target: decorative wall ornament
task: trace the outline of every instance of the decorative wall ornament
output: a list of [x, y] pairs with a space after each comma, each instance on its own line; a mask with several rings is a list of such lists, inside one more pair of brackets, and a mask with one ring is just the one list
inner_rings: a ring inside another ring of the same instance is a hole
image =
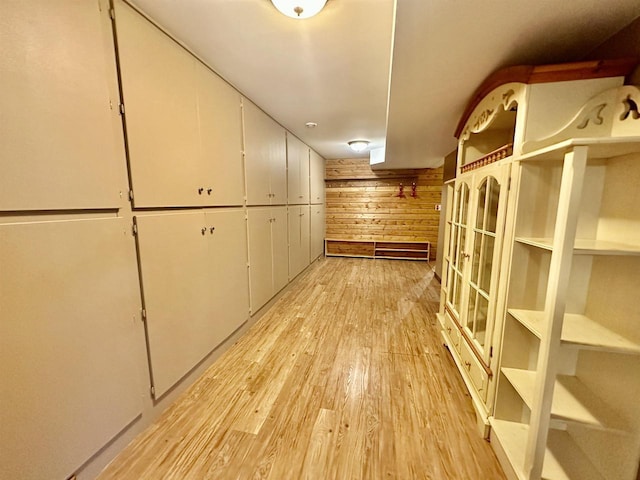
[[624, 110], [619, 119], [621, 121], [627, 120], [630, 117], [635, 120], [640, 119], [640, 114], [638, 110], [638, 104], [631, 97], [631, 93], [623, 100]]
[[576, 128], [581, 130], [586, 128], [591, 121], [595, 125], [602, 125], [605, 119], [601, 115], [602, 111], [607, 105], [605, 102], [592, 108], [584, 118], [580, 124], [578, 124]]

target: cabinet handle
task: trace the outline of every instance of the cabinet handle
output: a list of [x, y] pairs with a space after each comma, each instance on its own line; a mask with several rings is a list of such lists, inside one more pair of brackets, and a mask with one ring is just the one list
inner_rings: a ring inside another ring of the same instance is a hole
[[202, 228], [201, 229], [201, 234], [204, 236], [206, 233], [207, 229], [208, 228], [204, 227]]
[[303, 195], [299, 195], [299, 198], [304, 198], [304, 196]]
[[203, 191], [204, 193], [204, 188], [200, 187], [202, 188], [198, 188], [198, 194], [201, 195], [202, 195]]
[[214, 225], [213, 227], [212, 225], [209, 229], [211, 234], [213, 234], [213, 233], [215, 229]]
[[450, 334], [452, 332], [452, 328], [451, 327], [447, 327], [447, 330]]
[[464, 364], [468, 369], [469, 371], [471, 367], [471, 363], [469, 362], [464, 362]]
[[208, 188], [207, 190], [207, 194], [210, 195], [211, 195], [212, 191], [212, 188]]

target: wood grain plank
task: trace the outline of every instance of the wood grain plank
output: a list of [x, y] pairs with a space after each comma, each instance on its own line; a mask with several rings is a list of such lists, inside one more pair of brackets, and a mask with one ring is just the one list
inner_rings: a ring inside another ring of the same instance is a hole
[[333, 258], [320, 259], [302, 274], [265, 315], [147, 430], [132, 442], [100, 476], [98, 480], [179, 479], [381, 479], [385, 478], [466, 480], [470, 478], [505, 479], [490, 446], [477, 434], [473, 408], [453, 361], [441, 343], [435, 315], [438, 309], [440, 287], [427, 263]]

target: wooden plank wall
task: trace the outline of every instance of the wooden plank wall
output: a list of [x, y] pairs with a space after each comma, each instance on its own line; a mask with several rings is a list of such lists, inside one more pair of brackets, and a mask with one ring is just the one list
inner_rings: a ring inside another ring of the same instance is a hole
[[[441, 196], [443, 181], [443, 168], [427, 169], [374, 171], [370, 168], [368, 159], [327, 159], [326, 164], [326, 239], [360, 240], [431, 241], [431, 259], [436, 259], [440, 211], [436, 210], [436, 205], [441, 203]], [[404, 185], [405, 198], [398, 197], [400, 182]], [[411, 196], [412, 190], [411, 185], [416, 182], [416, 199]]]

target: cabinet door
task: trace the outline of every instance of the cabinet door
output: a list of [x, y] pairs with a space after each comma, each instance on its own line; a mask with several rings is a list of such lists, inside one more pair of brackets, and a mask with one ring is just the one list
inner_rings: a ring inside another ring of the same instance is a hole
[[207, 187], [201, 167], [197, 117], [195, 58], [175, 42], [130, 7], [120, 2], [116, 2], [116, 24], [125, 114], [131, 176], [134, 193], [134, 206], [139, 207], [192, 206], [203, 205]]
[[216, 345], [223, 341], [249, 318], [249, 288], [247, 266], [247, 224], [243, 209], [211, 210], [206, 212], [206, 224], [208, 228], [208, 259], [206, 267], [209, 274], [209, 281], [207, 297], [211, 300], [209, 316], [213, 322], [213, 329]]
[[468, 219], [470, 188], [469, 183], [470, 177], [462, 177], [456, 180], [454, 199], [453, 214], [451, 225], [451, 235], [449, 245], [449, 256], [451, 260], [449, 264], [447, 300], [447, 304], [452, 310], [458, 321], [460, 321], [462, 309], [461, 305], [463, 297], [462, 292], [464, 284], [463, 280], [467, 259], [471, 257], [466, 251], [466, 243], [468, 236]]
[[209, 273], [207, 267], [208, 244], [209, 236], [203, 212], [199, 210], [184, 213], [141, 215], [136, 217], [138, 231], [137, 235], [144, 300], [147, 318], [146, 322], [151, 371], [156, 398], [161, 396], [216, 346], [217, 337], [214, 324], [208, 315], [209, 309], [208, 289]]
[[288, 244], [289, 248], [288, 253], [288, 262], [289, 272], [288, 276], [290, 281], [298, 275], [302, 269], [300, 255], [301, 257], [301, 246], [300, 242], [301, 222], [302, 218], [301, 207], [297, 206], [290, 206], [288, 209]]
[[271, 297], [273, 292], [273, 274], [271, 236], [271, 227], [274, 220], [269, 207], [257, 207], [247, 209], [248, 223], [249, 280], [251, 313], [255, 314]]
[[196, 63], [197, 81], [198, 107], [202, 161], [204, 172], [202, 182], [206, 189], [205, 204], [210, 205], [242, 205], [244, 198], [244, 188], [242, 146], [242, 127], [240, 94], [227, 83], [199, 62]]
[[273, 130], [270, 151], [270, 177], [271, 205], [286, 205], [287, 201], [287, 187], [286, 142], [286, 131], [273, 121]]
[[130, 224], [119, 218], [108, 218], [0, 225], [0, 400], [0, 412], [0, 478], [24, 479], [66, 478], [137, 417], [141, 411], [138, 361], [144, 350], [144, 335], [139, 317], [140, 303], [134, 242]]
[[[278, 136], [281, 128], [269, 117], [250, 101], [243, 99], [244, 142], [245, 162], [245, 173], [248, 205], [271, 205], [272, 195], [270, 184], [271, 164], [278, 151]], [[282, 140], [284, 148], [284, 133]], [[282, 157], [286, 158], [283, 150]]]
[[324, 182], [325, 174], [325, 163], [322, 157], [312, 150], [310, 150], [310, 203], [315, 204], [324, 204], [324, 196], [325, 186]]
[[469, 226], [468, 251], [471, 256], [470, 268], [465, 277], [465, 287], [463, 291], [466, 296], [462, 325], [483, 355], [488, 365], [488, 348], [485, 348], [490, 342], [495, 316], [496, 292], [499, 274], [499, 263], [504, 225], [509, 165], [505, 165], [480, 169], [474, 177], [471, 194], [473, 198]]
[[287, 133], [287, 172], [288, 204], [309, 204], [309, 148], [302, 142], [291, 134]]
[[288, 281], [288, 246], [287, 207], [272, 207], [271, 212], [272, 218], [274, 219], [271, 225], [272, 250], [273, 266], [273, 293], [274, 295], [287, 285]]
[[93, 2], [32, 0], [27, 2], [2, 2], [0, 37], [2, 56], [0, 70], [0, 211], [60, 209], [84, 209], [117, 208], [122, 204], [121, 192], [126, 192], [126, 166], [121, 125], [117, 106], [119, 101], [108, 0]]
[[324, 248], [324, 227], [325, 223], [324, 210], [324, 205], [312, 205], [310, 208], [310, 261], [313, 261], [323, 254]]
[[300, 254], [301, 270], [304, 270], [310, 263], [310, 241], [311, 215], [310, 206], [306, 205], [300, 207]]

